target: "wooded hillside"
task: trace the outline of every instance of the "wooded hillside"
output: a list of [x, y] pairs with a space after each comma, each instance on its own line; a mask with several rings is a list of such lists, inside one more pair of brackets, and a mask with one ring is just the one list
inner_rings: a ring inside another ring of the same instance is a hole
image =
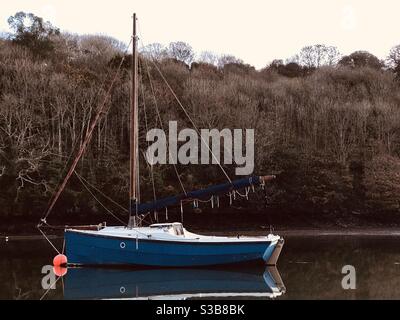
[[[262, 211], [273, 210], [292, 215], [322, 214], [335, 219], [335, 215], [378, 215], [390, 213], [394, 220], [400, 212], [400, 47], [394, 47], [387, 61], [382, 62], [371, 54], [362, 51], [343, 57], [333, 47], [317, 46], [306, 47], [290, 61], [276, 60], [260, 71], [231, 56], [219, 57], [207, 52], [197, 56], [186, 43], [177, 42], [165, 47], [155, 44], [142, 49], [140, 61], [140, 119], [147, 117], [149, 128], [160, 127], [155, 108], [154, 95], [165, 125], [170, 120], [177, 120], [180, 127], [191, 127], [154, 66], [159, 67], [199, 128], [254, 128], [256, 137], [255, 152], [255, 174], [276, 174], [278, 178], [268, 189], [268, 206], [261, 200], [255, 204]], [[89, 124], [121, 62], [121, 57], [125, 58], [107, 104], [108, 112], [102, 118], [78, 171], [87, 181], [127, 208], [129, 163], [128, 109], [130, 97], [130, 57], [124, 53], [124, 44], [112, 38], [101, 36], [63, 34], [56, 28], [33, 15], [28, 17], [34, 22], [28, 27], [21, 12], [8, 20], [15, 32], [0, 40], [0, 213], [3, 218], [19, 217], [40, 217], [65, 171], [66, 164], [82, 142]], [[74, 175], [54, 211], [80, 216], [105, 212]], [[181, 179], [188, 190], [213, 183], [226, 182], [218, 166], [177, 166]], [[181, 191], [172, 166], [154, 167], [155, 183], [158, 197]], [[142, 160], [143, 199], [152, 199], [153, 194], [148, 167]], [[91, 189], [104, 202], [124, 220], [125, 213]], [[146, 149], [145, 122], [141, 120], [141, 145]], [[226, 168], [233, 175], [234, 166]]]

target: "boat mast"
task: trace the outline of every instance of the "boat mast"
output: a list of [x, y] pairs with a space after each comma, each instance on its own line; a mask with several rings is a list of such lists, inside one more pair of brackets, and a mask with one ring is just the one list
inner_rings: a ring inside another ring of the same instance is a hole
[[138, 55], [137, 51], [136, 18], [136, 12], [133, 15], [133, 27], [132, 50], [132, 90], [131, 94], [130, 117], [130, 207], [130, 215], [129, 226], [137, 227], [137, 212], [136, 207], [139, 201], [139, 184], [138, 165], [139, 167], [138, 158], [138, 108]]

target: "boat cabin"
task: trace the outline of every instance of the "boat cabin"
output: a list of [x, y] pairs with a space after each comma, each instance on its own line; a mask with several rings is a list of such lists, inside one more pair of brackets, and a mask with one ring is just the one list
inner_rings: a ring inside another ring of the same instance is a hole
[[159, 229], [165, 231], [163, 232], [168, 232], [175, 235], [179, 236], [183, 236], [184, 234], [184, 229], [181, 223], [177, 222], [173, 223], [164, 223], [154, 224], [150, 225], [150, 228], [155, 229]]

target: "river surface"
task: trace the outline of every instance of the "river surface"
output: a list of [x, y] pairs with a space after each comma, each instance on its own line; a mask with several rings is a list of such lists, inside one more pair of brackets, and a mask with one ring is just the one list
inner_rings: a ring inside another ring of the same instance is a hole
[[285, 236], [285, 244], [277, 268], [265, 268], [262, 264], [248, 264], [215, 268], [187, 269], [88, 269], [69, 269], [63, 277], [57, 277], [50, 265], [55, 252], [47, 242], [39, 240], [0, 242], [0, 299], [136, 299], [196, 299], [200, 298], [265, 299], [400, 299], [400, 236], [327, 236]]

